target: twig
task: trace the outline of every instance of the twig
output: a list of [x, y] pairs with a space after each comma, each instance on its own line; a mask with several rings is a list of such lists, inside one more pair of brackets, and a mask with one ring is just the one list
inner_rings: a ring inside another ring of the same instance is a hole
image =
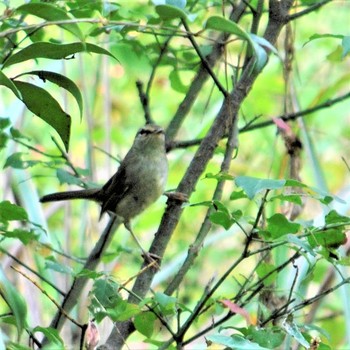
[[[116, 216], [112, 216], [103, 232], [95, 246], [92, 250], [82, 270], [95, 270], [104, 252], [107, 248], [111, 241], [114, 233], [117, 228], [120, 224], [120, 220]], [[67, 313], [76, 305], [78, 299], [82, 292], [82, 290], [86, 284], [88, 280], [86, 277], [75, 277], [70, 289], [66, 295], [59, 310], [56, 314], [50, 325], [53, 328], [60, 330], [64, 323], [64, 318], [61, 316], [65, 314], [61, 310]], [[49, 340], [45, 337], [43, 341], [43, 346]]]
[[327, 101], [316, 106], [311, 108], [300, 111], [295, 113], [291, 113], [272, 118], [270, 120], [253, 125], [245, 126], [238, 131], [241, 133], [262, 128], [272, 125], [274, 125], [274, 119], [279, 118], [283, 120], [284, 121], [294, 120], [305, 115], [307, 115], [322, 109], [330, 107], [337, 103], [341, 102], [346, 99], [350, 97], [350, 92], [336, 98], [327, 100]]
[[79, 177], [81, 176], [71, 161], [68, 155], [65, 151], [60, 145], [56, 138], [52, 136], [51, 138], [53, 142], [54, 142], [56, 146], [59, 150], [62, 156], [66, 161], [69, 166], [73, 171], [76, 176]]
[[291, 15], [290, 14], [288, 20], [291, 21], [299, 18], [309, 13], [313, 12], [323, 6], [332, 1], [333, 0], [324, 0], [310, 6], [304, 10]]
[[136, 83], [137, 88], [139, 93], [139, 97], [144, 111], [144, 115], [146, 122], [146, 124], [152, 123], [152, 119], [150, 113], [148, 97], [149, 96], [145, 94], [143, 90], [143, 84], [139, 79]]
[[228, 97], [228, 93], [226, 89], [224, 88], [215, 74], [211, 68], [211, 67], [206, 59], [202, 54], [200, 49], [192, 34], [191, 34], [187, 23], [186, 20], [182, 19], [182, 23], [188, 34], [188, 37], [192, 45], [200, 59], [204, 67], [212, 78], [214, 82], [218, 88], [224, 96], [224, 97]]
[[16, 257], [2, 248], [0, 246], [0, 251], [8, 256], [17, 263], [35, 275], [39, 278], [44, 282], [46, 283], [55, 290], [62, 296], [64, 297], [65, 295], [65, 293], [56, 286], [58, 285], [56, 285], [44, 277], [40, 275], [37, 271], [34, 270]]
[[79, 328], [83, 328], [83, 325], [80, 324], [68, 315], [68, 313], [51, 297], [37, 282], [33, 280], [27, 275], [26, 274], [15, 267], [13, 266], [11, 266], [12, 269], [19, 273], [28, 280], [40, 290], [44, 295], [48, 297], [48, 298], [60, 311], [63, 315], [73, 323], [79, 327]]

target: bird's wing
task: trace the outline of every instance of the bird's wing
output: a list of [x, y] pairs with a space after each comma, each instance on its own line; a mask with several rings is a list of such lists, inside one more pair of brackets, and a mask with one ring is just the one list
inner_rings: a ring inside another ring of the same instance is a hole
[[126, 181], [126, 173], [125, 168], [122, 163], [115, 175], [112, 176], [106, 184], [102, 187], [101, 192], [102, 205], [101, 210], [101, 216], [107, 211], [115, 212], [116, 207], [118, 203], [125, 195], [131, 189], [132, 185]]

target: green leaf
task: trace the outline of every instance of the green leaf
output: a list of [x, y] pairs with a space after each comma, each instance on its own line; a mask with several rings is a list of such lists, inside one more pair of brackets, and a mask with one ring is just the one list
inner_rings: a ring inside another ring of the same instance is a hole
[[209, 218], [212, 223], [220, 225], [222, 226], [227, 230], [231, 227], [234, 222], [235, 221], [232, 221], [230, 216], [228, 213], [220, 211], [219, 211], [211, 214]]
[[219, 16], [212, 16], [208, 18], [208, 19], [205, 26], [206, 29], [211, 29], [216, 30], [221, 32], [225, 32], [236, 35], [242, 39], [246, 40], [250, 42], [251, 40], [248, 33], [237, 24], [234, 22], [223, 17]]
[[10, 89], [17, 97], [17, 98], [21, 99], [21, 95], [19, 91], [11, 79], [9, 79], [0, 69], [0, 85], [2, 85]]
[[11, 167], [17, 169], [24, 169], [28, 167], [28, 166], [24, 160], [23, 162], [22, 157], [24, 153], [20, 152], [15, 152], [7, 158], [5, 163], [4, 165], [4, 169], [8, 167]]
[[311, 36], [307, 42], [305, 42], [303, 46], [307, 45], [309, 43], [314, 40], [326, 38], [344, 39], [344, 35], [332, 34], [315, 34]]
[[180, 78], [178, 70], [174, 69], [169, 75], [171, 86], [174, 90], [180, 93], [185, 93], [188, 91], [188, 87], [185, 85], [183, 83]]
[[285, 334], [281, 329], [280, 327], [274, 326], [276, 327], [266, 328], [257, 328], [252, 326], [249, 330], [250, 330], [250, 338], [261, 346], [266, 347], [269, 349], [275, 349], [279, 347], [283, 342], [285, 338]]
[[[49, 21], [53, 21], [72, 20], [72, 17], [67, 14], [67, 12], [60, 8], [56, 5], [40, 2], [42, 3], [30, 3], [19, 6], [16, 10], [16, 12], [30, 14]], [[67, 24], [59, 24], [60, 27], [70, 32], [81, 40], [84, 40], [84, 36], [79, 27], [76, 23], [69, 23]]]
[[245, 192], [247, 195], [249, 199], [253, 199], [256, 194], [262, 191], [267, 190], [278, 189], [282, 188], [285, 184], [287, 180], [279, 180], [261, 179], [253, 177], [245, 176], [240, 176], [235, 178], [235, 182], [237, 186], [242, 188]]
[[338, 247], [341, 245], [345, 244], [347, 239], [345, 234], [342, 227], [342, 229], [326, 229], [323, 231], [314, 233], [309, 236], [308, 235], [308, 240], [311, 247], [322, 246], [328, 248]]
[[92, 294], [93, 292], [94, 296], [104, 308], [110, 308], [114, 307], [118, 304], [120, 300], [122, 300], [117, 292], [119, 287], [117, 283], [110, 279], [106, 279], [102, 278], [101, 279], [95, 280], [93, 287]]
[[8, 58], [4, 63], [3, 68], [8, 66], [26, 61], [32, 59], [42, 58], [53, 59], [65, 59], [68, 57], [80, 52], [88, 52], [107, 55], [116, 59], [116, 57], [106, 50], [96, 45], [89, 43], [83, 43], [79, 42], [67, 44], [57, 44], [46, 42], [38, 42], [30, 45], [19, 51]]
[[247, 195], [243, 192], [245, 191], [242, 190], [238, 191], [233, 191], [230, 196], [230, 200], [235, 200], [245, 198], [247, 198]]
[[44, 347], [46, 348], [50, 349], [54, 349], [50, 346], [55, 345], [55, 350], [63, 350], [65, 349], [63, 341], [59, 335], [59, 331], [55, 329], [50, 327], [44, 327], [38, 326], [33, 329], [33, 333], [39, 332], [43, 333], [48, 340], [50, 344], [48, 347]]
[[316, 254], [310, 245], [303, 240], [294, 235], [290, 234], [288, 234], [287, 237], [287, 241], [303, 249], [311, 255], [314, 256], [316, 256]]
[[344, 59], [346, 55], [348, 55], [350, 52], [350, 36], [344, 36], [342, 40], [342, 46], [343, 50], [342, 55], [342, 59]]
[[71, 124], [71, 117], [66, 113], [62, 109], [58, 102], [45, 90], [35, 85], [19, 81], [15, 81], [15, 85], [20, 91], [22, 95], [22, 100], [29, 110], [42, 119], [56, 130], [60, 137], [67, 151], [69, 148], [70, 128]]
[[[15, 318], [18, 337], [22, 334], [23, 329], [27, 326], [27, 306], [25, 301], [21, 294], [19, 294], [18, 290], [12, 285], [5, 275], [2, 269], [0, 267], [0, 294], [2, 298], [3, 298], [13, 314]], [[0, 215], [2, 215], [2, 212], [0, 208]]]
[[135, 304], [126, 302], [120, 298], [118, 298], [118, 302], [116, 304], [113, 308], [108, 308], [107, 311], [108, 316], [114, 321], [125, 321], [129, 320], [133, 317], [134, 317], [141, 312], [141, 310], [139, 306]]
[[45, 264], [45, 268], [48, 269], [58, 272], [63, 274], [72, 275], [73, 273], [72, 269], [67, 265], [57, 262], [54, 258], [50, 257], [46, 259]]
[[57, 177], [61, 185], [62, 184], [72, 184], [81, 186], [83, 184], [82, 180], [78, 178], [69, 172], [65, 170], [61, 169], [57, 169], [56, 174]]
[[175, 6], [169, 5], [159, 5], [155, 7], [155, 9], [160, 18], [164, 20], [168, 20], [178, 18], [183, 19], [187, 19], [187, 16], [185, 12], [180, 8]]
[[[277, 276], [277, 272], [273, 270], [275, 270], [275, 266], [271, 264], [268, 264], [263, 262], [257, 267], [256, 271], [260, 279], [263, 279], [263, 283], [266, 287], [271, 285], [271, 284], [275, 282]], [[269, 274], [270, 274], [267, 278], [263, 278]]]
[[21, 207], [11, 203], [8, 201], [4, 201], [0, 202], [0, 220], [1, 222], [5, 222], [15, 220], [28, 220], [28, 217], [26, 211]]
[[300, 224], [292, 222], [291, 222], [283, 215], [279, 213], [272, 215], [271, 217], [267, 219], [267, 229], [266, 229], [270, 234], [273, 239], [276, 239], [284, 235], [292, 233], [294, 234], [297, 233], [300, 228]]
[[60, 74], [54, 72], [39, 70], [41, 71], [34, 71], [26, 72], [20, 75], [20, 76], [25, 75], [29, 75], [29, 74], [38, 76], [44, 82], [47, 80], [63, 88], [72, 94], [76, 101], [79, 107], [80, 112], [80, 116], [82, 119], [83, 105], [83, 101], [81, 93], [79, 89], [75, 83], [73, 81], [66, 77]]
[[165, 315], [173, 314], [175, 311], [176, 304], [177, 300], [175, 297], [169, 296], [163, 293], [159, 292], [156, 292], [154, 298], [156, 302], [157, 302], [160, 307], [162, 311]]
[[335, 210], [331, 210], [326, 216], [325, 219], [325, 223], [328, 225], [335, 224], [339, 224], [350, 223], [350, 217], [345, 216], [338, 214]]
[[181, 9], [184, 9], [186, 6], [186, 0], [167, 0], [165, 1], [167, 5], [171, 5]]
[[154, 313], [148, 311], [146, 312], [142, 312], [136, 315], [134, 319], [134, 324], [136, 329], [142, 334], [148, 338], [150, 338], [152, 335], [155, 328], [155, 322], [157, 318]]
[[223, 345], [233, 350], [268, 350], [268, 348], [262, 347], [258, 344], [250, 341], [244, 338], [243, 336], [239, 335], [226, 336], [222, 335], [211, 335], [206, 337], [206, 340], [213, 343]]
[[283, 322], [283, 326], [286, 332], [290, 335], [300, 344], [307, 349], [311, 348], [310, 347], [310, 345], [303, 336], [299, 329], [299, 327], [294, 323], [292, 315], [288, 315], [288, 317]]
[[26, 245], [33, 241], [38, 240], [38, 236], [39, 236], [36, 232], [31, 230], [29, 231], [22, 229], [15, 229], [12, 231], [7, 231], [3, 233], [3, 236], [9, 238], [13, 238], [18, 239], [25, 245]]
[[10, 126], [11, 124], [11, 122], [9, 118], [1, 118], [0, 116], [0, 129], [2, 130]]

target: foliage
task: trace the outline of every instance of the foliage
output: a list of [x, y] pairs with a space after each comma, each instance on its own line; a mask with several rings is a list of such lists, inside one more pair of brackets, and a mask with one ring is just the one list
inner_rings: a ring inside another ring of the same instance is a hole
[[[100, 349], [134, 348], [143, 343], [158, 349], [226, 347], [232, 349], [287, 349], [291, 348], [332, 349], [350, 346], [348, 254], [349, 204], [349, 144], [349, 63], [350, 41], [345, 24], [350, 8], [346, 1], [242, 1], [170, 0], [149, 2], [75, 1], [32, 1], [1, 1], [0, 56], [0, 88], [3, 102], [0, 118], [0, 145], [3, 189], [0, 204], [1, 261], [0, 276], [0, 349], [65, 348], [72, 346], [91, 349], [100, 341]], [[58, 185], [88, 187], [107, 180], [117, 166], [116, 161], [131, 146], [133, 135], [145, 121], [153, 121], [165, 127], [170, 165], [169, 193], [163, 217], [164, 198], [131, 223], [137, 235], [159, 259], [159, 268], [143, 259], [117, 220], [106, 218], [99, 223], [97, 205], [85, 203], [45, 206], [39, 204], [39, 196], [58, 190]], [[108, 327], [108, 332], [99, 335], [97, 330]], [[60, 332], [65, 323], [70, 326], [64, 334]]]

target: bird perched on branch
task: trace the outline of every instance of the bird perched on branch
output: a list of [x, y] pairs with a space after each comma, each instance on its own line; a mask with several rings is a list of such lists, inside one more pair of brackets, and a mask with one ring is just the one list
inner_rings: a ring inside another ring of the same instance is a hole
[[39, 201], [46, 202], [79, 199], [92, 200], [101, 203], [101, 210], [100, 217], [106, 212], [113, 213], [123, 218], [125, 226], [133, 234], [130, 228], [129, 223], [130, 219], [139, 214], [160, 197], [164, 193], [168, 172], [168, 166], [165, 148], [165, 137], [163, 129], [157, 125], [147, 124], [137, 132], [133, 145], [119, 166], [118, 170], [102, 188], [77, 190], [73, 191], [59, 192], [43, 196]]

